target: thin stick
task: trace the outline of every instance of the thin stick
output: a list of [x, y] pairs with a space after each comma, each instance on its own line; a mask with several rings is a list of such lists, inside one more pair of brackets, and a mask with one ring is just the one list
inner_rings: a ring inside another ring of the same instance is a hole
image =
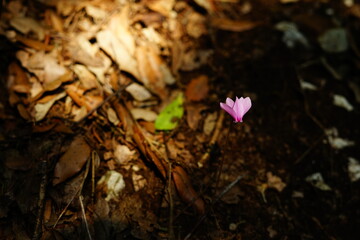
[[[243, 178], [243, 176], [238, 176], [237, 179], [236, 179], [232, 182], [226, 187], [225, 188], [215, 199], [211, 204], [210, 207], [211, 207], [223, 197], [227, 192]], [[208, 212], [207, 212], [203, 214], [198, 221], [191, 231], [185, 236], [184, 240], [190, 239], [190, 238], [192, 235], [204, 220], [207, 216]]]
[[38, 204], [38, 210], [36, 224], [35, 231], [32, 239], [35, 240], [36, 240], [40, 239], [41, 235], [41, 227], [43, 215], [44, 205], [44, 201], [46, 193], [47, 177], [47, 161], [45, 160], [44, 159], [41, 163], [41, 171], [42, 177], [40, 185], [39, 195]]
[[173, 216], [173, 207], [172, 188], [172, 166], [171, 162], [168, 157], [169, 155], [169, 150], [167, 146], [167, 142], [165, 142], [165, 134], [163, 134], [163, 137], [165, 149], [165, 155], [164, 157], [168, 164], [168, 185], [167, 190], [169, 198], [169, 239], [174, 239], [173, 221], [174, 217]]
[[85, 182], [87, 176], [89, 171], [90, 161], [88, 160], [87, 162], [86, 169], [85, 171], [83, 180], [79, 187], [79, 188], [75, 194], [73, 195], [71, 199], [65, 207], [57, 219], [53, 226], [54, 229], [57, 225], [59, 221], [68, 208], [71, 203], [80, 192], [81, 194], [81, 191]]
[[96, 151], [93, 151], [92, 153], [92, 157], [91, 161], [92, 159], [91, 168], [91, 181], [92, 189], [91, 194], [92, 204], [94, 204], [95, 198], [95, 166], [96, 162], [95, 159], [99, 158], [99, 157]]
[[121, 87], [115, 92], [107, 96], [105, 100], [104, 100], [97, 106], [88, 112], [84, 117], [77, 121], [78, 124], [86, 119], [96, 111], [101, 108], [104, 104], [108, 102], [112, 97], [117, 96], [129, 86], [129, 85], [133, 83], [131, 82]]
[[[218, 173], [216, 177], [216, 181], [215, 190], [215, 192], [218, 187], [220, 180], [221, 175], [222, 173], [224, 162], [224, 154], [220, 159], [220, 167]], [[230, 132], [232, 131], [233, 125], [234, 124], [230, 124], [228, 133], [227, 134], [225, 141], [225, 145], [226, 147], [229, 139]]]
[[92, 240], [92, 239], [88, 225], [87, 219], [86, 218], [85, 211], [83, 203], [83, 197], [81, 194], [79, 197], [79, 201], [81, 208], [83, 218], [86, 230], [87, 230], [87, 233], [90, 240]]
[[206, 151], [198, 162], [198, 167], [203, 167], [204, 165], [208, 160], [215, 144], [217, 140], [220, 133], [220, 131], [222, 128], [224, 116], [224, 111], [221, 111], [216, 123], [215, 128], [215, 129], [213, 132], [213, 134], [206, 150]]

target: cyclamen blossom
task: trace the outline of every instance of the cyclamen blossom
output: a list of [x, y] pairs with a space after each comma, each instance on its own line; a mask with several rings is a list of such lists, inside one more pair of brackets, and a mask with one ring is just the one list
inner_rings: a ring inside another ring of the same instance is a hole
[[228, 113], [234, 118], [235, 122], [241, 122], [243, 121], [243, 117], [251, 107], [252, 106], [250, 98], [248, 97], [245, 98], [241, 97], [240, 98], [236, 97], [235, 102], [232, 99], [228, 98], [226, 100], [226, 104], [224, 103], [220, 103], [220, 107]]

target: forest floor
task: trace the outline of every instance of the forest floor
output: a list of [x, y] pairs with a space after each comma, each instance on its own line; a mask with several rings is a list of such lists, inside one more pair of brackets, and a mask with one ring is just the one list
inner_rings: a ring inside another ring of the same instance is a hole
[[[177, 1], [159, 0], [149, 1], [101, 0], [87, 1], [2, 1], [0, 29], [1, 72], [0, 107], [0, 239], [302, 239], [360, 239], [360, 126], [360, 5], [349, 1], [261, 0]], [[220, 102], [237, 97], [250, 97], [252, 105], [241, 123], [234, 123], [232, 118], [219, 107]]]

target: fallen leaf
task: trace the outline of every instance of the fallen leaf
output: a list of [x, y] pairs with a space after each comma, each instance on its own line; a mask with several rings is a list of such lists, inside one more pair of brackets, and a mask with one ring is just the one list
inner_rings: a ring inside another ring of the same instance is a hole
[[129, 30], [130, 22], [129, 17], [130, 5], [126, 4], [118, 14], [114, 14], [109, 21], [108, 28], [121, 43], [121, 45], [125, 47], [126, 51], [127, 52], [132, 56], [134, 56], [135, 50], [135, 40], [132, 33]]
[[236, 32], [241, 32], [250, 30], [260, 25], [258, 22], [256, 22], [245, 20], [232, 20], [227, 18], [219, 17], [212, 17], [210, 20], [210, 24], [214, 27], [219, 29], [224, 30]]
[[282, 39], [288, 48], [292, 48], [296, 46], [297, 42], [301, 44], [305, 47], [309, 47], [309, 45], [308, 41], [304, 35], [300, 32], [296, 24], [292, 22], [285, 21], [281, 21], [283, 22], [280, 22], [275, 25], [275, 29], [276, 29], [283, 32], [283, 36]]
[[63, 22], [61, 18], [53, 11], [51, 10], [47, 10], [46, 12], [49, 16], [50, 17], [51, 25], [57, 32], [63, 33], [64, 31], [63, 26]]
[[209, 13], [213, 13], [216, 12], [217, 9], [214, 1], [204, 0], [195, 0], [196, 3], [200, 6], [206, 9]]
[[267, 172], [266, 177], [267, 175], [267, 184], [269, 188], [271, 188], [275, 189], [279, 192], [282, 192], [283, 190], [286, 186], [286, 184], [282, 181], [280, 177], [273, 175], [272, 172]]
[[78, 77], [83, 87], [87, 90], [92, 89], [97, 87], [97, 81], [95, 76], [83, 65], [79, 64], [75, 64], [73, 67], [73, 70]]
[[214, 129], [217, 121], [217, 112], [213, 112], [215, 113], [210, 114], [209, 113], [207, 117], [206, 117], [204, 122], [203, 131], [206, 135], [210, 135]]
[[107, 196], [105, 198], [106, 201], [109, 201], [118, 197], [120, 192], [125, 188], [125, 182], [123, 178], [122, 174], [119, 173], [113, 170], [110, 170], [105, 173], [100, 179], [97, 184], [99, 188], [103, 188]]
[[140, 79], [139, 71], [138, 70], [137, 63], [134, 58], [127, 49], [121, 42], [121, 41], [116, 38], [115, 34], [108, 30], [104, 30], [97, 33], [96, 37], [100, 47], [114, 60], [116, 61], [119, 66], [121, 70], [125, 71], [131, 74], [138, 79]]
[[188, 125], [192, 130], [196, 130], [198, 126], [199, 122], [202, 119], [201, 112], [206, 108], [202, 105], [201, 105], [190, 104], [186, 105], [186, 117]]
[[67, 70], [64, 66], [60, 65], [55, 57], [49, 54], [46, 54], [42, 60], [43, 62], [44, 60], [44, 83], [48, 83], [53, 81], [59, 78], [64, 75], [67, 71]]
[[209, 61], [210, 56], [213, 54], [213, 50], [197, 50], [193, 49], [193, 50], [188, 51], [181, 54], [181, 60], [180, 69], [184, 71], [191, 71], [199, 68], [204, 65], [208, 63]]
[[359, 161], [354, 158], [350, 157], [347, 159], [349, 160], [348, 165], [348, 171], [349, 177], [352, 183], [360, 179], [360, 165]]
[[164, 108], [158, 116], [155, 122], [155, 128], [158, 130], [171, 130], [175, 128], [177, 126], [178, 122], [182, 117], [184, 112], [183, 103], [183, 95], [181, 92], [177, 97], [177, 98]]
[[36, 50], [43, 51], [49, 51], [53, 50], [54, 46], [53, 45], [49, 45], [39, 41], [23, 37], [17, 34], [15, 37], [15, 40], [22, 43], [27, 46]]
[[58, 100], [66, 96], [66, 93], [64, 92], [50, 96], [52, 97], [51, 100], [50, 100], [46, 102], [38, 102], [34, 107], [35, 112], [34, 117], [35, 117], [35, 121], [39, 121], [43, 119], [46, 115], [54, 103]]
[[152, 122], [156, 120], [158, 115], [153, 111], [147, 109], [141, 108], [132, 108], [131, 110], [131, 114], [132, 114], [135, 120], [142, 119], [149, 122]]
[[317, 172], [305, 178], [305, 180], [311, 184], [315, 187], [321, 190], [326, 191], [330, 191], [332, 190], [330, 186], [325, 183], [323, 178], [321, 174], [322, 173]]
[[90, 155], [91, 149], [90, 147], [82, 136], [76, 136], [71, 143], [69, 147], [65, 153], [61, 156], [55, 167], [54, 174], [53, 185], [56, 185], [60, 183], [73, 176], [80, 171], [88, 159]]
[[199, 77], [193, 78], [187, 86], [185, 94], [186, 98], [191, 101], [200, 101], [206, 98], [209, 90], [208, 81], [208, 77], [205, 75], [200, 75]]
[[107, 111], [107, 115], [110, 122], [116, 126], [120, 123], [120, 122], [117, 116], [115, 111], [111, 108], [108, 108]]
[[138, 101], [144, 101], [150, 99], [152, 96], [150, 92], [144, 87], [141, 85], [137, 83], [133, 83], [129, 85], [125, 90], [131, 94], [133, 98], [137, 100]]
[[45, 35], [45, 31], [43, 27], [35, 20], [33, 18], [23, 17], [15, 17], [10, 20], [10, 25], [20, 32], [26, 35], [31, 32], [36, 33], [39, 41], [44, 40]]
[[132, 180], [135, 192], [139, 191], [140, 189], [144, 188], [147, 182], [146, 178], [143, 178], [145, 177], [141, 175], [136, 173], [137, 172], [133, 172], [132, 175]]
[[139, 80], [150, 90], [158, 95], [162, 99], [167, 98], [168, 92], [166, 88], [166, 84], [174, 84], [175, 80], [165, 62], [161, 58], [161, 57], [156, 54], [152, 48], [148, 46], [139, 46], [136, 51], [136, 59], [137, 59], [140, 76]]
[[333, 104], [339, 107], [341, 107], [347, 110], [348, 111], [353, 111], [354, 108], [348, 101], [344, 96], [340, 95], [334, 94], [333, 99]]
[[135, 152], [135, 151], [130, 150], [128, 146], [120, 144], [116, 144], [114, 148], [114, 156], [117, 163], [121, 165], [125, 165], [126, 164], [134, 158]]
[[331, 129], [326, 129], [325, 132], [327, 136], [329, 144], [335, 149], [341, 149], [346, 147], [350, 147], [355, 145], [355, 142], [347, 139], [340, 138], [338, 132], [339, 131], [335, 128], [329, 128]]
[[207, 34], [207, 32], [206, 19], [203, 15], [196, 12], [191, 12], [187, 18], [188, 22], [186, 26], [186, 30], [189, 36], [190, 36], [194, 38], [198, 38], [202, 36], [203, 35]]
[[197, 194], [193, 188], [191, 184], [191, 182], [187, 174], [183, 168], [179, 166], [175, 166], [172, 171], [172, 175], [175, 186], [180, 197], [184, 202], [191, 204], [195, 207], [196, 211], [201, 215], [205, 213], [205, 204], [203, 200]]
[[343, 28], [335, 28], [325, 31], [321, 36], [320, 35], [318, 40], [322, 49], [327, 52], [332, 53], [338, 53], [346, 51], [348, 49], [349, 45], [347, 38], [347, 33], [345, 29]]
[[169, 17], [172, 9], [175, 3], [175, 0], [153, 0], [149, 1], [145, 1], [145, 3], [149, 9], [153, 10], [153, 11], [161, 13], [164, 16]]

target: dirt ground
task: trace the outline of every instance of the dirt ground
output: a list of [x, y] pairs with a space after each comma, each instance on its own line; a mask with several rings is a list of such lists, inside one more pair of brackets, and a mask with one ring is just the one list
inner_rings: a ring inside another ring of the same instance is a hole
[[[10, 1], [2, 1], [2, 20], [0, 36], [1, 65], [0, 112], [0, 239], [285, 239], [338, 239], [360, 239], [360, 150], [358, 146], [360, 133], [360, 4], [355, 1], [265, 1], [176, 1], [169, 7], [165, 1], [109, 1], [74, 1], [69, 10], [57, 1], [51, 5], [38, 0], [26, 5], [21, 0], [11, 6]], [[116, 46], [109, 50], [98, 33], [107, 27], [114, 15], [129, 5], [131, 9], [125, 19], [133, 19], [126, 28], [136, 37], [134, 59], [127, 58], [139, 65], [139, 74], [116, 56]], [[81, 34], [87, 35], [87, 47], [99, 44], [102, 57], [111, 60], [102, 80], [92, 65], [80, 53], [79, 47], [71, 48], [72, 39]], [[180, 92], [184, 94], [183, 115], [172, 116], [171, 123], [179, 117], [177, 126], [162, 132], [151, 117], [153, 112], [158, 119], [165, 106], [172, 102]], [[252, 106], [241, 123], [234, 123], [230, 115], [220, 108], [219, 103], [236, 96], [251, 98]], [[41, 23], [50, 21], [45, 38], [39, 41], [38, 30], [23, 33], [14, 21], [18, 16], [14, 13], [21, 10], [24, 15]], [[124, 88], [134, 82], [145, 87], [152, 95], [146, 100], [141, 100]], [[167, 66], [177, 83], [161, 85], [163, 68], [149, 68], [153, 65]], [[31, 65], [31, 58], [41, 52], [40, 61], [54, 61], [50, 68]], [[164, 39], [165, 43], [144, 40], [150, 27]], [[100, 9], [111, 17], [97, 20], [87, 6]], [[54, 68], [65, 72], [54, 81], [59, 81], [51, 86], [46, 78], [55, 72]], [[92, 76], [94, 82], [83, 80], [77, 69], [85, 69]], [[157, 55], [145, 63], [141, 62], [154, 47]], [[170, 27], [173, 20], [185, 29], [180, 33]], [[47, 103], [56, 98], [44, 114], [38, 109]], [[91, 25], [79, 24], [91, 14]], [[134, 108], [151, 110], [137, 116]], [[62, 48], [56, 54], [48, 46]], [[65, 80], [67, 68], [73, 75]], [[33, 95], [38, 84], [42, 90]], [[206, 51], [212, 51], [207, 58]]]

